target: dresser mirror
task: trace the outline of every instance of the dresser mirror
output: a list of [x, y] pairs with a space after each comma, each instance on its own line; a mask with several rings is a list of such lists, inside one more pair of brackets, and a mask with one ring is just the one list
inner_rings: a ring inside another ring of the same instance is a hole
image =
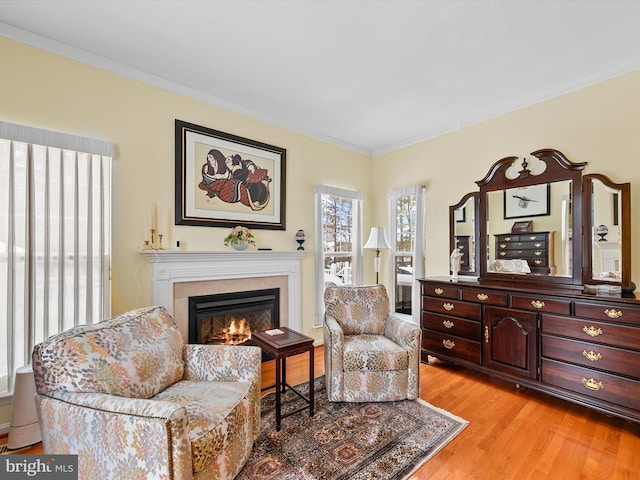
[[487, 255], [479, 263], [479, 272], [481, 279], [572, 285], [582, 285], [582, 243], [580, 234], [574, 237], [574, 232], [580, 232], [582, 221], [582, 173], [585, 163], [570, 162], [560, 151], [545, 149], [531, 153], [531, 157], [505, 157], [493, 165], [484, 179], [476, 182], [480, 188], [480, 199], [479, 222], [480, 226], [479, 249]]
[[479, 206], [479, 192], [473, 192], [467, 194], [456, 204], [449, 207], [450, 219], [450, 253], [456, 248], [460, 251], [460, 268], [459, 275], [472, 275], [476, 276], [479, 274], [478, 265], [479, 251], [478, 234], [479, 224], [478, 220]]
[[630, 273], [630, 183], [618, 184], [613, 182], [604, 175], [596, 174], [583, 176], [585, 205], [584, 212], [585, 237], [584, 252], [584, 259], [585, 285], [614, 285], [628, 290], [631, 284]]

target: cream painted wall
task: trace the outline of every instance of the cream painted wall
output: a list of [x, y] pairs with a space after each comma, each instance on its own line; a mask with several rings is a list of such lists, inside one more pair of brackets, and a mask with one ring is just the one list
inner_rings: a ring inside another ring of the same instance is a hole
[[[478, 190], [475, 181], [482, 179], [495, 161], [507, 156], [517, 155], [521, 156], [542, 148], [553, 148], [563, 152], [571, 161], [588, 163], [583, 173], [604, 173], [615, 182], [631, 182], [632, 226], [632, 280], [640, 287], [640, 222], [635, 212], [640, 200], [640, 137], [638, 130], [640, 115], [640, 71], [638, 71], [444, 135], [379, 156], [374, 159], [372, 184], [374, 192], [386, 192], [394, 188], [422, 183], [426, 186], [426, 260], [425, 271], [427, 276], [449, 274], [448, 206], [457, 203], [465, 193]], [[374, 223], [386, 222], [386, 205], [381, 195], [374, 199]]]

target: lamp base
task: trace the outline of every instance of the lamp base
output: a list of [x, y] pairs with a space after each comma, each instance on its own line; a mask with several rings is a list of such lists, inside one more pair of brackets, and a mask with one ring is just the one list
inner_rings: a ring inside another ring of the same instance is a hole
[[7, 448], [10, 449], [16, 449], [35, 444], [42, 440], [35, 400], [34, 398], [36, 391], [33, 371], [31, 365], [19, 367], [16, 371], [12, 407], [12, 417], [9, 430]]
[[37, 421], [30, 424], [19, 426], [11, 426], [9, 432], [8, 436], [7, 449], [9, 450], [18, 449], [36, 444], [42, 441], [40, 426]]

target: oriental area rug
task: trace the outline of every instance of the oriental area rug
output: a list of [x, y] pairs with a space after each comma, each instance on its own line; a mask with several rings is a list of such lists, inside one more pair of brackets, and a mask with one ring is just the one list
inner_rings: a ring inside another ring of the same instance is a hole
[[[468, 422], [420, 400], [411, 401], [360, 403], [328, 402], [324, 376], [315, 379], [315, 416], [310, 418], [308, 409], [282, 419], [280, 432], [275, 431], [275, 393], [270, 393], [261, 399], [261, 430], [250, 459], [235, 480], [399, 480], [407, 478], [448, 443], [467, 426]], [[302, 406], [304, 401], [288, 389], [282, 397], [282, 414]], [[295, 387], [303, 394], [308, 394], [308, 382]]]

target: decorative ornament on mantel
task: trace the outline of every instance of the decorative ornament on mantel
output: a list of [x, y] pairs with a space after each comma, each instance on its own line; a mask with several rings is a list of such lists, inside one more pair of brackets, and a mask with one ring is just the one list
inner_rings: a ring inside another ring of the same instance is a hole
[[254, 237], [250, 230], [246, 227], [242, 226], [235, 226], [231, 231], [224, 239], [224, 246], [231, 246], [237, 250], [246, 250], [249, 245], [255, 245]]
[[301, 229], [299, 229], [296, 233], [295, 239], [299, 246], [297, 250], [303, 251], [304, 249], [303, 244], [306, 240], [306, 236], [305, 232]]

